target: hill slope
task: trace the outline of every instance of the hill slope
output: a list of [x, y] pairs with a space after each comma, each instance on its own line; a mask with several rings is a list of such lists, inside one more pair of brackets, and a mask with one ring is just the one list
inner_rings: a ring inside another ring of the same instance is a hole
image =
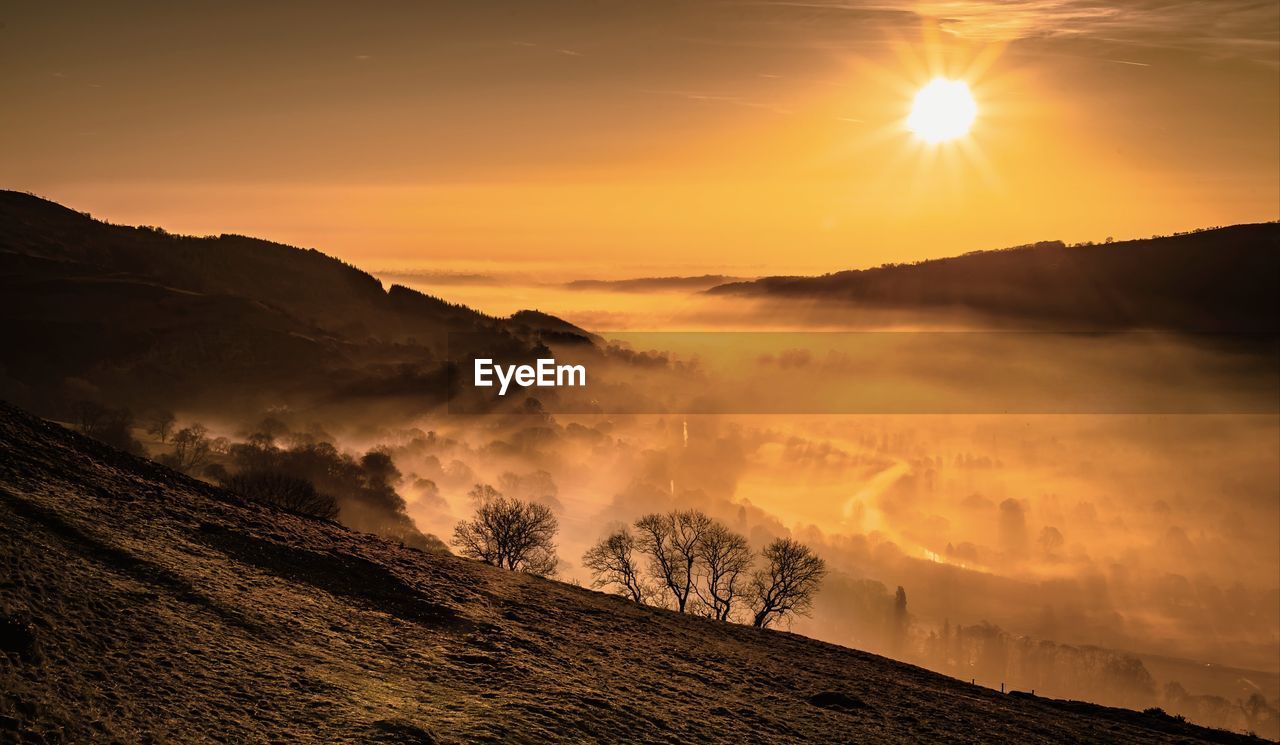
[[1235, 741], [1241, 738], [1135, 712], [1001, 694], [878, 657], [787, 634], [695, 619], [558, 583], [502, 571], [458, 558], [426, 554], [336, 526], [255, 505], [0, 404], [0, 716], [0, 742], [34, 731], [46, 742], [123, 741], [451, 742], [522, 741], [916, 742], [921, 740], [1051, 742]]
[[1027, 323], [1090, 329], [1151, 329], [1205, 333], [1275, 333], [1280, 312], [1280, 222], [1234, 226], [1160, 238], [1078, 246], [1052, 242], [907, 264], [897, 264], [812, 277], [781, 276], [719, 285], [709, 293], [846, 302], [867, 307], [924, 310], [962, 309]]
[[39, 354], [14, 355], [0, 363], [0, 396], [51, 415], [77, 398], [94, 397], [140, 409], [204, 407], [224, 411], [232, 403], [248, 413], [283, 404], [301, 407], [383, 404], [391, 408], [438, 406], [449, 394], [445, 360], [448, 333], [505, 337], [532, 350], [539, 332], [585, 336], [585, 332], [549, 315], [526, 312], [503, 320], [395, 284], [386, 291], [375, 277], [322, 253], [236, 235], [203, 238], [172, 235], [158, 229], [111, 225], [30, 194], [0, 190], [0, 346], [39, 350]]

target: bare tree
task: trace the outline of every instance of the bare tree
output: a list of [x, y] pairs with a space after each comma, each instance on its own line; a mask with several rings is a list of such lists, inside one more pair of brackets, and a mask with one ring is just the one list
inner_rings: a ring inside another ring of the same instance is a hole
[[651, 592], [651, 588], [642, 580], [640, 567], [635, 555], [637, 540], [625, 526], [602, 539], [588, 550], [583, 557], [583, 564], [593, 572], [593, 587], [601, 588], [617, 585], [619, 594], [629, 598], [638, 603], [644, 603]]
[[640, 518], [634, 523], [639, 535], [638, 546], [642, 552], [648, 556], [649, 570], [659, 586], [673, 593], [679, 600], [679, 588], [683, 586], [681, 578], [677, 577], [678, 567], [670, 545], [673, 528], [668, 516], [656, 513], [651, 513]]
[[747, 581], [746, 573], [751, 566], [754, 556], [745, 537], [731, 530], [717, 521], [713, 521], [704, 532], [696, 549], [702, 573], [701, 585], [695, 584], [695, 591], [710, 615], [717, 620], [726, 621], [731, 620], [735, 600], [739, 598], [746, 589]]
[[478, 485], [470, 492], [477, 505], [473, 519], [459, 522], [455, 528], [452, 543], [459, 548], [462, 555], [483, 561], [492, 565], [542, 576], [555, 575], [558, 560], [555, 554], [554, 537], [558, 529], [557, 521], [549, 508], [544, 505], [506, 497], [488, 485]]
[[161, 462], [175, 469], [190, 473], [194, 472], [208, 461], [211, 451], [211, 445], [206, 428], [202, 425], [197, 423], [176, 432], [172, 437], [173, 451], [162, 457]]
[[239, 473], [226, 479], [221, 484], [227, 489], [253, 500], [276, 505], [290, 511], [330, 520], [337, 517], [339, 510], [334, 497], [318, 492], [310, 481], [275, 471], [251, 471]]
[[72, 404], [71, 411], [80, 432], [92, 437], [100, 427], [101, 423], [108, 413], [107, 408], [98, 402], [89, 400], [81, 400]]
[[86, 435], [116, 448], [135, 455], [144, 455], [145, 451], [141, 444], [133, 437], [134, 419], [130, 411], [124, 408], [112, 408], [93, 401], [79, 401], [72, 406], [72, 413], [76, 420], [79, 430]]
[[766, 628], [791, 614], [808, 615], [812, 607], [813, 598], [827, 570], [824, 560], [803, 544], [788, 538], [779, 538], [768, 545], [761, 554], [768, 565], [756, 572], [752, 579], [750, 590], [754, 611], [753, 626]]
[[492, 486], [488, 484], [476, 484], [467, 494], [477, 505], [503, 496], [503, 494]]
[[694, 593], [695, 565], [698, 560], [698, 549], [703, 535], [713, 521], [704, 513], [694, 510], [685, 510], [660, 514], [654, 513], [641, 518], [634, 523], [640, 535], [638, 543], [642, 551], [648, 555], [650, 560], [650, 570], [657, 582], [671, 593], [677, 610], [682, 613], [686, 612], [689, 599]]
[[161, 443], [166, 443], [173, 432], [174, 427], [176, 423], [176, 417], [172, 412], [165, 410], [159, 410], [152, 413], [147, 420], [147, 432], [158, 438]]

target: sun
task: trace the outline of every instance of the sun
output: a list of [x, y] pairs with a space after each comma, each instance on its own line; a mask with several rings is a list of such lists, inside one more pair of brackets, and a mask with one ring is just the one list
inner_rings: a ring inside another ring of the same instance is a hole
[[921, 139], [929, 143], [937, 143], [958, 138], [968, 133], [977, 115], [977, 105], [966, 82], [938, 77], [932, 80], [916, 94], [906, 124], [907, 128]]

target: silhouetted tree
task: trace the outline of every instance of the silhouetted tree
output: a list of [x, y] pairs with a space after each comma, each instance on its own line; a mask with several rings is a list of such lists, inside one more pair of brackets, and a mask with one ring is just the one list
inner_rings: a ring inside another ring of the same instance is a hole
[[91, 436], [92, 432], [98, 427], [107, 410], [105, 406], [95, 401], [87, 400], [75, 401], [71, 406], [71, 412], [74, 422], [81, 433]]
[[340, 511], [333, 497], [319, 493], [310, 481], [275, 471], [250, 471], [236, 474], [223, 481], [222, 485], [229, 490], [253, 500], [275, 505], [290, 511], [326, 519], [335, 519]]
[[173, 430], [176, 423], [176, 417], [172, 412], [165, 410], [160, 410], [152, 413], [147, 422], [147, 432], [152, 435], [158, 438], [161, 443], [166, 443]]
[[403, 500], [396, 490], [396, 486], [403, 480], [401, 473], [395, 465], [390, 454], [383, 450], [370, 450], [359, 460], [365, 483], [364, 501], [387, 506], [399, 505], [403, 509]]
[[617, 586], [619, 594], [629, 598], [638, 603], [644, 603], [652, 590], [643, 580], [636, 553], [636, 539], [627, 527], [622, 527], [599, 541], [583, 555], [583, 565], [593, 572], [593, 587], [599, 588]]
[[754, 558], [745, 537], [732, 531], [719, 522], [713, 521], [704, 531], [695, 551], [701, 565], [702, 585], [695, 584], [695, 591], [711, 616], [717, 620], [726, 621], [731, 619], [735, 601], [746, 590], [747, 580], [746, 574]]
[[1055, 554], [1064, 546], [1065, 540], [1062, 534], [1056, 527], [1050, 526], [1044, 526], [1041, 531], [1037, 541], [1045, 558], [1051, 559], [1055, 558]]
[[558, 488], [549, 472], [544, 470], [539, 470], [522, 475], [511, 472], [505, 472], [500, 476], [499, 485], [503, 493], [510, 496], [544, 504], [558, 512], [563, 512], [563, 506], [558, 498]]
[[467, 494], [477, 504], [501, 497], [502, 493], [489, 484], [476, 484]]
[[700, 511], [686, 510], [663, 514], [653, 513], [636, 520], [635, 526], [639, 534], [638, 544], [642, 552], [648, 555], [650, 562], [650, 570], [657, 583], [671, 593], [677, 610], [684, 614], [693, 591], [695, 579], [694, 566], [698, 559], [698, 550], [703, 535], [711, 524], [710, 518]]
[[395, 465], [389, 453], [383, 450], [371, 450], [361, 458], [361, 466], [364, 470], [370, 487], [379, 489], [397, 485], [403, 476]]
[[276, 448], [275, 440], [275, 436], [271, 434], [263, 432], [256, 432], [247, 437], [246, 444], [261, 451], [269, 451]]
[[558, 528], [557, 521], [549, 508], [543, 505], [506, 497], [487, 485], [477, 485], [470, 494], [478, 502], [473, 519], [459, 522], [455, 528], [452, 544], [460, 548], [462, 555], [504, 568], [549, 577], [555, 573], [558, 560], [555, 554], [554, 538]]
[[245, 442], [231, 445], [227, 451], [238, 472], [269, 470], [310, 481], [321, 494], [332, 496], [339, 505], [341, 520], [348, 527], [374, 533], [428, 551], [448, 552], [443, 542], [418, 530], [405, 511], [405, 501], [395, 488], [403, 479], [391, 456], [385, 450], [375, 449], [357, 459], [338, 450], [332, 443], [319, 440], [320, 435], [282, 438], [293, 444], [287, 448], [277, 447], [277, 437], [258, 431]]
[[160, 460], [164, 464], [177, 470], [189, 473], [194, 473], [208, 461], [211, 451], [211, 447], [206, 428], [198, 423], [182, 429], [172, 436], [173, 451], [162, 456]]
[[72, 409], [79, 430], [85, 435], [116, 448], [135, 455], [144, 455], [144, 448], [133, 436], [134, 420], [130, 410], [112, 408], [93, 401], [85, 400], [73, 404]]
[[895, 656], [901, 656], [904, 647], [909, 625], [909, 618], [907, 608], [907, 600], [906, 591], [902, 586], [898, 586], [895, 594], [892, 620], [891, 639], [892, 651]]
[[273, 439], [281, 437], [289, 433], [289, 428], [287, 424], [274, 416], [268, 415], [261, 420], [257, 426], [256, 433], [266, 435]]
[[[1254, 692], [1246, 699], [1239, 702], [1238, 706], [1246, 721], [1247, 731], [1255, 733], [1265, 732], [1267, 736], [1271, 734], [1270, 730], [1274, 729], [1274, 722], [1277, 718], [1277, 710], [1269, 704], [1264, 696], [1258, 692]], [[1272, 724], [1273, 726], [1265, 729], [1259, 725]]]
[[766, 628], [791, 614], [808, 615], [812, 607], [813, 598], [827, 572], [825, 561], [805, 545], [788, 538], [778, 538], [768, 545], [761, 554], [768, 565], [757, 571], [752, 579], [750, 590], [754, 611], [753, 626]]

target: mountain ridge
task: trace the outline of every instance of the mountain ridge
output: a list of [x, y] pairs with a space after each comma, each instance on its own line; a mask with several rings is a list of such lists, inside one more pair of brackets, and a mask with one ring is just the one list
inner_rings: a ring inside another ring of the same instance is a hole
[[1051, 325], [1103, 330], [1150, 329], [1211, 333], [1276, 333], [1280, 308], [1280, 222], [1235, 225], [1167, 236], [1097, 244], [1068, 245], [1051, 241], [916, 262], [842, 271], [816, 276], [776, 276], [719, 285], [706, 291], [714, 295], [735, 295], [791, 301], [834, 301], [854, 307], [972, 311], [996, 318], [1012, 318]]
[[502, 319], [394, 283], [386, 288], [372, 275], [321, 252], [238, 235], [199, 238], [173, 235], [157, 228], [112, 225], [31, 194], [0, 190], [0, 342], [14, 348], [42, 348], [44, 354], [15, 356], [0, 366], [0, 396], [53, 415], [76, 399], [103, 395], [117, 406], [221, 409], [232, 399], [246, 412], [283, 404], [300, 407], [381, 405], [422, 410], [441, 405], [448, 397], [450, 334], [506, 338], [511, 346], [533, 353], [544, 331], [558, 339], [591, 339], [585, 331], [549, 314], [526, 311]]

